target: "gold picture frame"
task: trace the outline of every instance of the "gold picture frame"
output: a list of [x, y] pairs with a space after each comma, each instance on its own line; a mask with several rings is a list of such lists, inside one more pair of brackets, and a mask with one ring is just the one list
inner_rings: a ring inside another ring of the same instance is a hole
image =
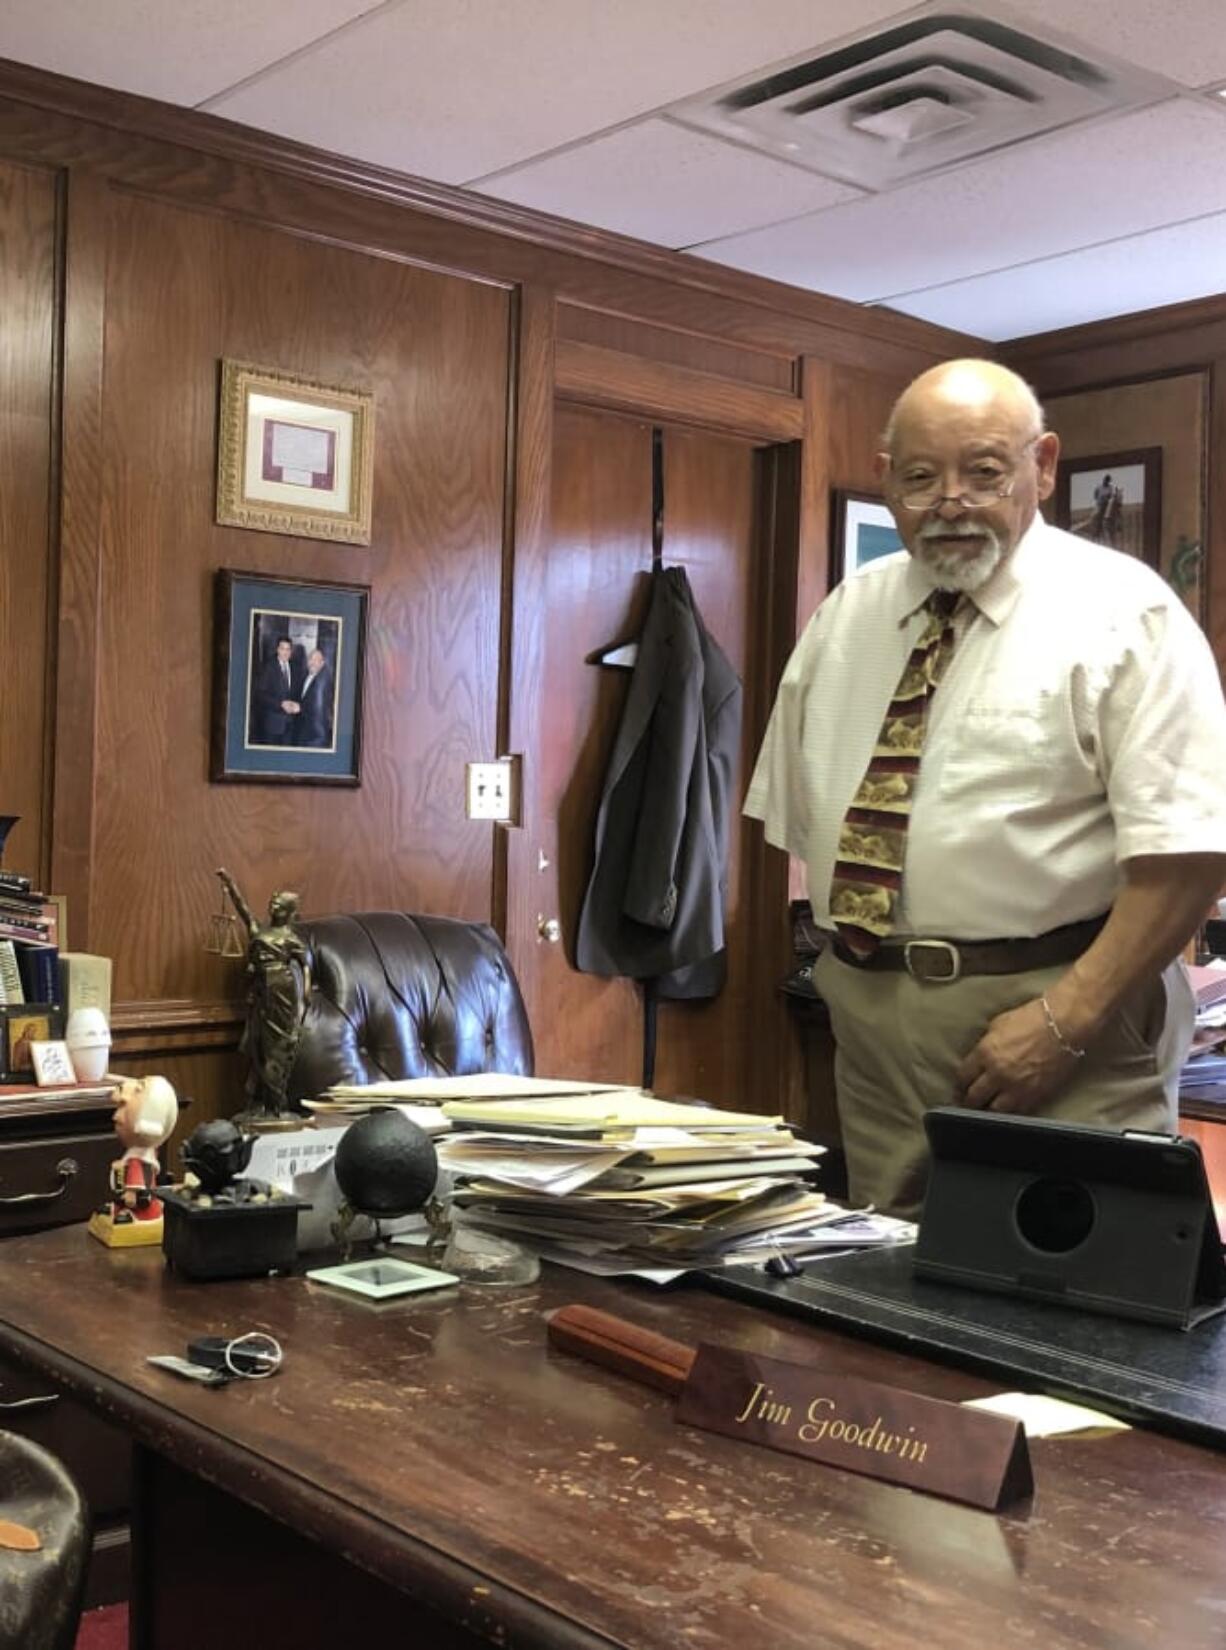
[[369, 392], [316, 383], [303, 377], [229, 359], [221, 362], [216, 519], [219, 524], [358, 545], [371, 543], [374, 441], [374, 396]]

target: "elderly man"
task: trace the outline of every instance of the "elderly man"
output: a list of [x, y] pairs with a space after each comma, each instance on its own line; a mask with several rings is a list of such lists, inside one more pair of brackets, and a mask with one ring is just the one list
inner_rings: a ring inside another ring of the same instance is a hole
[[814, 918], [831, 935], [815, 974], [835, 1029], [837, 1094], [853, 1196], [903, 1214], [917, 1210], [925, 1179], [923, 1112], [950, 1102], [1120, 1128], [1171, 1129], [1177, 1074], [1191, 1034], [1191, 995], [1178, 958], [1226, 877], [1226, 716], [1217, 669], [1202, 633], [1168, 585], [1138, 561], [1045, 525], [1036, 508], [1053, 490], [1059, 444], [1025, 382], [988, 361], [951, 361], [924, 374], [903, 393], [890, 419], [878, 473], [906, 550], [844, 581], [815, 613], [786, 670], [746, 804], [773, 842], [806, 861]]

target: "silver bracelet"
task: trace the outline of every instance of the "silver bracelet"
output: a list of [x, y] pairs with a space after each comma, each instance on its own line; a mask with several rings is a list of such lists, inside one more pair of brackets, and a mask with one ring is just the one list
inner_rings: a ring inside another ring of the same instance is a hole
[[1086, 1053], [1086, 1049], [1073, 1046], [1064, 1035], [1058, 1025], [1045, 995], [1039, 998], [1048, 1029], [1056, 1042], [1064, 1052], [1077, 1059], [1084, 1058]]

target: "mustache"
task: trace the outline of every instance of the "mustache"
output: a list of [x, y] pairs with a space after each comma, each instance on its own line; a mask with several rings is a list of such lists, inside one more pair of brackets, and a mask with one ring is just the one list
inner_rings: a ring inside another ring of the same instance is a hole
[[957, 538], [978, 538], [986, 536], [988, 530], [983, 526], [970, 521], [943, 522], [937, 520], [923, 523], [916, 536], [922, 540]]

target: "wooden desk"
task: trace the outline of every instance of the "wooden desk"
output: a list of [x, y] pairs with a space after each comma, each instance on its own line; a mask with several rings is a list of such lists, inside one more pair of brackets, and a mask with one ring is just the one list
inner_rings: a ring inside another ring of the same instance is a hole
[[[507, 1291], [468, 1289], [373, 1306], [295, 1279], [195, 1285], [166, 1277], [158, 1253], [110, 1253], [73, 1228], [10, 1241], [0, 1264], [0, 1350], [55, 1378], [98, 1412], [130, 1428], [138, 1443], [133, 1644], [140, 1650], [202, 1650], [231, 1642], [293, 1650], [380, 1643], [423, 1650], [463, 1647], [802, 1650], [904, 1650], [923, 1640], [949, 1650], [1001, 1647], [1220, 1650], [1226, 1633], [1226, 1456], [1139, 1431], [1093, 1440], [1033, 1443], [1037, 1492], [1030, 1512], [998, 1517], [674, 1425], [664, 1396], [546, 1349], [542, 1312], [571, 1300], [590, 1300], [683, 1340], [717, 1339], [954, 1399], [990, 1391], [988, 1382], [694, 1291], [619, 1288], [546, 1267], [540, 1286]], [[286, 1366], [274, 1379], [207, 1391], [146, 1365], [146, 1353], [182, 1350], [191, 1334], [273, 1332], [286, 1346]]]
[[[105, 1193], [111, 1163], [121, 1150], [113, 1131], [114, 1103], [110, 1095], [50, 1093], [27, 1085], [0, 1087], [0, 1238], [85, 1220]], [[30, 1374], [0, 1356], [0, 1425], [48, 1448], [63, 1462], [87, 1498], [93, 1527], [93, 1551], [87, 1585], [86, 1606], [91, 1607], [127, 1598], [130, 1589], [129, 1562], [130, 1445], [126, 1436], [77, 1405], [42, 1374]]]

